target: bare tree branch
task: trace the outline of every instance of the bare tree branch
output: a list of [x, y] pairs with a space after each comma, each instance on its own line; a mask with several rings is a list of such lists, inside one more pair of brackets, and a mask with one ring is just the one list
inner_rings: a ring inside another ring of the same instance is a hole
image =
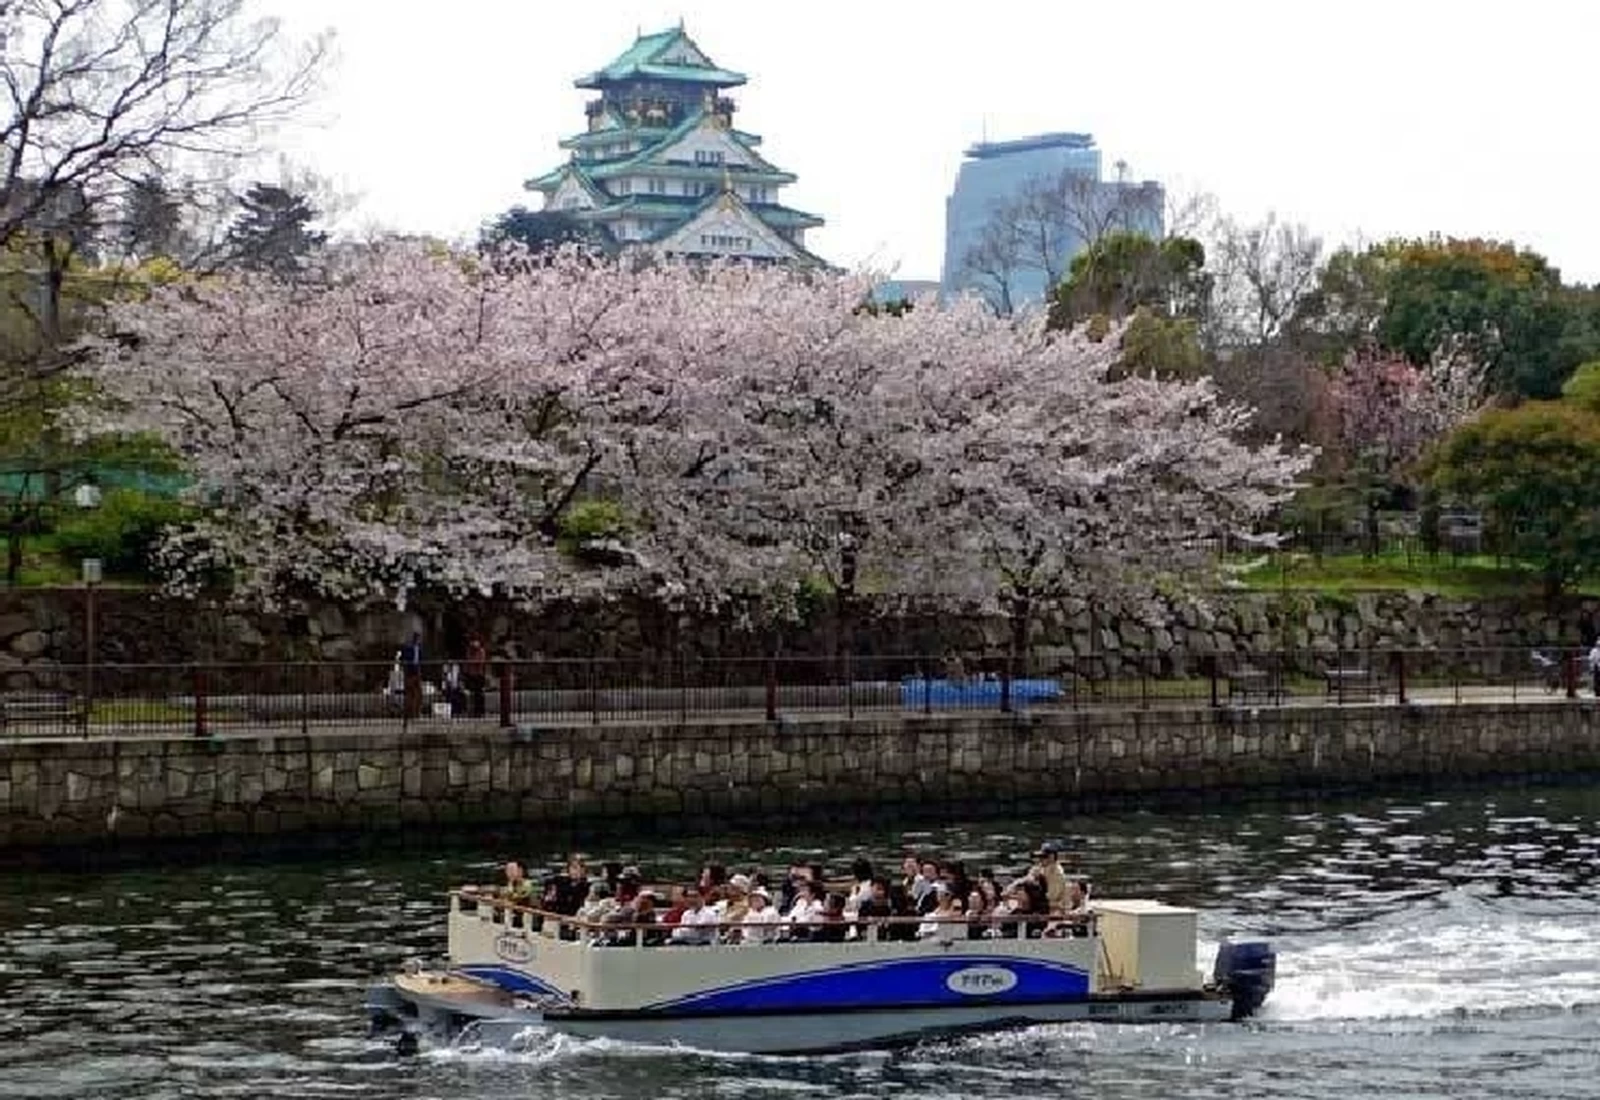
[[263, 130], [287, 119], [309, 99], [328, 50], [326, 35], [295, 51], [285, 43], [277, 20], [249, 18], [246, 0], [5, 0], [1, 5], [0, 74], [5, 114], [0, 120], [0, 245], [6, 245], [49, 213], [62, 195], [80, 196], [90, 214], [130, 180], [144, 173], [165, 173], [181, 158], [244, 155], [253, 152]]
[[1220, 343], [1261, 348], [1279, 337], [1303, 300], [1315, 290], [1322, 267], [1323, 242], [1303, 225], [1279, 221], [1271, 212], [1263, 221], [1249, 226], [1226, 220], [1221, 224], [1213, 252], [1219, 310]]

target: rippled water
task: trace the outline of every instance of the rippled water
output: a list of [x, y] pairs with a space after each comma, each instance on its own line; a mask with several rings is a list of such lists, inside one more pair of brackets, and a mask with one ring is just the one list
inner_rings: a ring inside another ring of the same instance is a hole
[[784, 864], [796, 853], [828, 853], [841, 870], [857, 848], [886, 861], [910, 847], [963, 857], [970, 867], [1014, 868], [1043, 836], [1079, 837], [1101, 893], [1146, 893], [1206, 907], [1205, 935], [1240, 929], [1272, 936], [1280, 950], [1279, 986], [1260, 1021], [1247, 1025], [1119, 1027], [1104, 1025], [1051, 1026], [882, 1054], [799, 1060], [720, 1056], [532, 1035], [520, 1053], [445, 1050], [400, 1060], [387, 1043], [367, 1040], [361, 1005], [368, 982], [412, 956], [442, 953], [441, 892], [456, 881], [488, 879], [506, 855], [558, 859], [557, 840], [492, 838], [478, 848], [335, 862], [226, 865], [96, 873], [0, 875], [0, 1095], [43, 1098], [294, 1097], [744, 1097], [1040, 1097], [1085, 1092], [1101, 1100], [1161, 1096], [1597, 1098], [1600, 1083], [1600, 785], [1373, 798], [1297, 812], [1268, 804], [1218, 813], [1107, 816], [1062, 822], [990, 823], [849, 837], [819, 833], [796, 850], [753, 835], [677, 845], [641, 840], [606, 853], [641, 863], [657, 877], [686, 873], [704, 854], [735, 864]]

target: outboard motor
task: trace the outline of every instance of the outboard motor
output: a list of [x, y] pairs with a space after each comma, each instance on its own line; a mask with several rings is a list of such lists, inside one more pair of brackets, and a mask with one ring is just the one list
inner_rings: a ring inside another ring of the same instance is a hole
[[1213, 978], [1216, 985], [1228, 991], [1232, 997], [1231, 1019], [1237, 1021], [1251, 1016], [1262, 1006], [1275, 984], [1276, 954], [1270, 944], [1262, 942], [1232, 943], [1225, 941], [1219, 945], [1215, 963]]

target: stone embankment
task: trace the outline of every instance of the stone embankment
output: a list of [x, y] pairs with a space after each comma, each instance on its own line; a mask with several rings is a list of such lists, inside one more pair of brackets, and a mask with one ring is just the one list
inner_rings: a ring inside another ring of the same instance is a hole
[[104, 844], [109, 840], [416, 828], [471, 823], [644, 823], [691, 831], [736, 818], [817, 823], [884, 809], [1002, 813], [1024, 800], [1054, 799], [1082, 807], [1109, 797], [1275, 788], [1305, 791], [1399, 779], [1574, 772], [1600, 768], [1600, 706], [1556, 698], [1509, 704], [1310, 706], [1253, 709], [1039, 712], [1023, 715], [896, 715], [854, 720], [821, 716], [769, 724], [755, 719], [680, 726], [616, 725], [507, 729], [482, 726], [371, 733], [153, 738], [120, 741], [47, 739], [0, 741], [0, 848]]
[[[532, 613], [472, 603], [407, 612], [316, 606], [291, 615], [248, 615], [206, 603], [165, 599], [139, 589], [100, 589], [96, 599], [95, 663], [145, 665], [203, 662], [389, 662], [412, 630], [422, 630], [429, 656], [458, 655], [468, 630], [483, 632], [498, 655], [649, 662], [670, 654], [689, 660], [759, 655], [765, 642], [724, 621], [680, 617], [648, 604], [556, 605]], [[1507, 662], [1523, 664], [1529, 647], [1586, 644], [1600, 622], [1600, 602], [1579, 598], [1548, 606], [1516, 600], [1462, 600], [1396, 592], [1338, 596], [1243, 591], [1214, 594], [1203, 603], [1126, 613], [1080, 601], [1040, 609], [1030, 640], [1038, 654], [1099, 655], [1110, 672], [1164, 662], [1181, 667], [1184, 655], [1387, 649], [1497, 649]], [[0, 691], [48, 683], [58, 665], [81, 664], [86, 654], [88, 597], [83, 589], [0, 591]], [[847, 626], [853, 649], [866, 660], [876, 656], [930, 656], [1004, 650], [1010, 636], [1007, 622], [989, 616], [877, 611], [865, 600]], [[789, 657], [832, 655], [846, 632], [825, 604], [776, 641]]]

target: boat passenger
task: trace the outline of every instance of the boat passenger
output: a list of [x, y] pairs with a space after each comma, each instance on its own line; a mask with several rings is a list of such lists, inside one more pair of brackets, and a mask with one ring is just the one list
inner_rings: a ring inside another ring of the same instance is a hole
[[774, 901], [781, 914], [787, 915], [792, 909], [802, 883], [810, 881], [810, 871], [804, 864], [792, 863], [783, 882], [779, 888], [778, 896]]
[[[869, 925], [876, 925], [883, 920], [895, 915], [889, 896], [889, 888], [887, 882], [880, 878], [873, 878], [867, 885], [864, 899], [858, 902], [855, 908], [853, 918], [854, 922], [849, 938], [866, 938]], [[847, 901], [846, 916], [850, 915]]]
[[1032, 893], [1029, 889], [1026, 880], [1020, 879], [1010, 885], [996, 915], [1001, 917], [995, 928], [995, 935], [1001, 938], [1031, 938], [1040, 934], [1035, 929], [1036, 921], [1032, 917], [1037, 911], [1034, 906]]
[[702, 868], [699, 876], [698, 885], [703, 897], [709, 897], [711, 891], [724, 885], [727, 879], [726, 869], [723, 865], [715, 863], [706, 863]]
[[677, 924], [672, 930], [668, 942], [673, 945], [688, 946], [708, 945], [713, 942], [719, 921], [717, 912], [706, 904], [699, 886], [685, 887], [683, 898], [684, 908]]
[[617, 881], [615, 888], [616, 897], [619, 905], [624, 906], [630, 905], [637, 897], [642, 885], [642, 874], [637, 866], [628, 866], [623, 869]]
[[463, 894], [479, 898], [492, 898], [521, 906], [531, 906], [536, 898], [532, 882], [527, 878], [522, 864], [514, 859], [504, 864], [502, 870], [503, 881], [496, 886], [465, 885], [460, 889]]
[[553, 876], [545, 882], [542, 903], [542, 909], [567, 916], [574, 916], [588, 895], [589, 879], [585, 861], [578, 857], [572, 857], [567, 863], [563, 873]]
[[973, 889], [969, 893], [964, 907], [968, 922], [967, 939], [983, 939], [989, 927], [987, 919], [990, 915], [990, 907], [986, 902], [982, 889]]
[[735, 925], [742, 921], [747, 911], [750, 886], [750, 878], [742, 874], [734, 874], [727, 883], [725, 897], [713, 903], [712, 907], [716, 913], [718, 922], [724, 925]]
[[[607, 920], [607, 924], [630, 925], [654, 925], [657, 920], [655, 905], [656, 898], [653, 891], [646, 889], [640, 891], [631, 902], [618, 908]], [[610, 946], [634, 946], [640, 930], [631, 927], [606, 932], [601, 942]], [[643, 946], [655, 946], [662, 942], [665, 932], [648, 929], [643, 932]]]
[[771, 904], [768, 890], [757, 886], [749, 895], [747, 911], [743, 914], [739, 927], [735, 930], [739, 936], [736, 942], [747, 944], [771, 943], [777, 939], [779, 931], [779, 915]]
[[890, 925], [880, 934], [880, 938], [911, 943], [917, 939], [917, 918], [922, 915], [911, 894], [897, 884], [890, 889], [890, 903], [894, 917], [903, 919]]
[[826, 942], [837, 943], [846, 941], [848, 931], [853, 930], [846, 920], [844, 895], [834, 892], [829, 892], [824, 900], [824, 909], [821, 919], [812, 927], [810, 939], [814, 942]]
[[1029, 874], [1043, 885], [1046, 897], [1046, 911], [1052, 914], [1064, 914], [1070, 905], [1070, 888], [1067, 876], [1061, 865], [1060, 857], [1061, 849], [1059, 844], [1053, 841], [1047, 841], [1041, 845], [1036, 854], [1036, 862]]
[[618, 907], [610, 886], [604, 881], [591, 883], [588, 898], [575, 914], [577, 921], [593, 923], [604, 923]]
[[873, 891], [873, 868], [871, 862], [865, 859], [859, 858], [852, 862], [851, 873], [854, 884], [846, 901], [845, 908], [847, 912], [858, 913], [862, 903], [870, 897]]
[[810, 939], [813, 925], [821, 922], [825, 909], [824, 902], [817, 895], [817, 889], [810, 880], [806, 879], [798, 884], [796, 897], [785, 918], [788, 928], [789, 938], [797, 940]]
[[962, 932], [960, 924], [964, 919], [962, 903], [956, 898], [948, 884], [941, 882], [934, 887], [936, 906], [916, 929], [916, 937], [923, 940], [936, 939], [947, 942], [956, 939]]

